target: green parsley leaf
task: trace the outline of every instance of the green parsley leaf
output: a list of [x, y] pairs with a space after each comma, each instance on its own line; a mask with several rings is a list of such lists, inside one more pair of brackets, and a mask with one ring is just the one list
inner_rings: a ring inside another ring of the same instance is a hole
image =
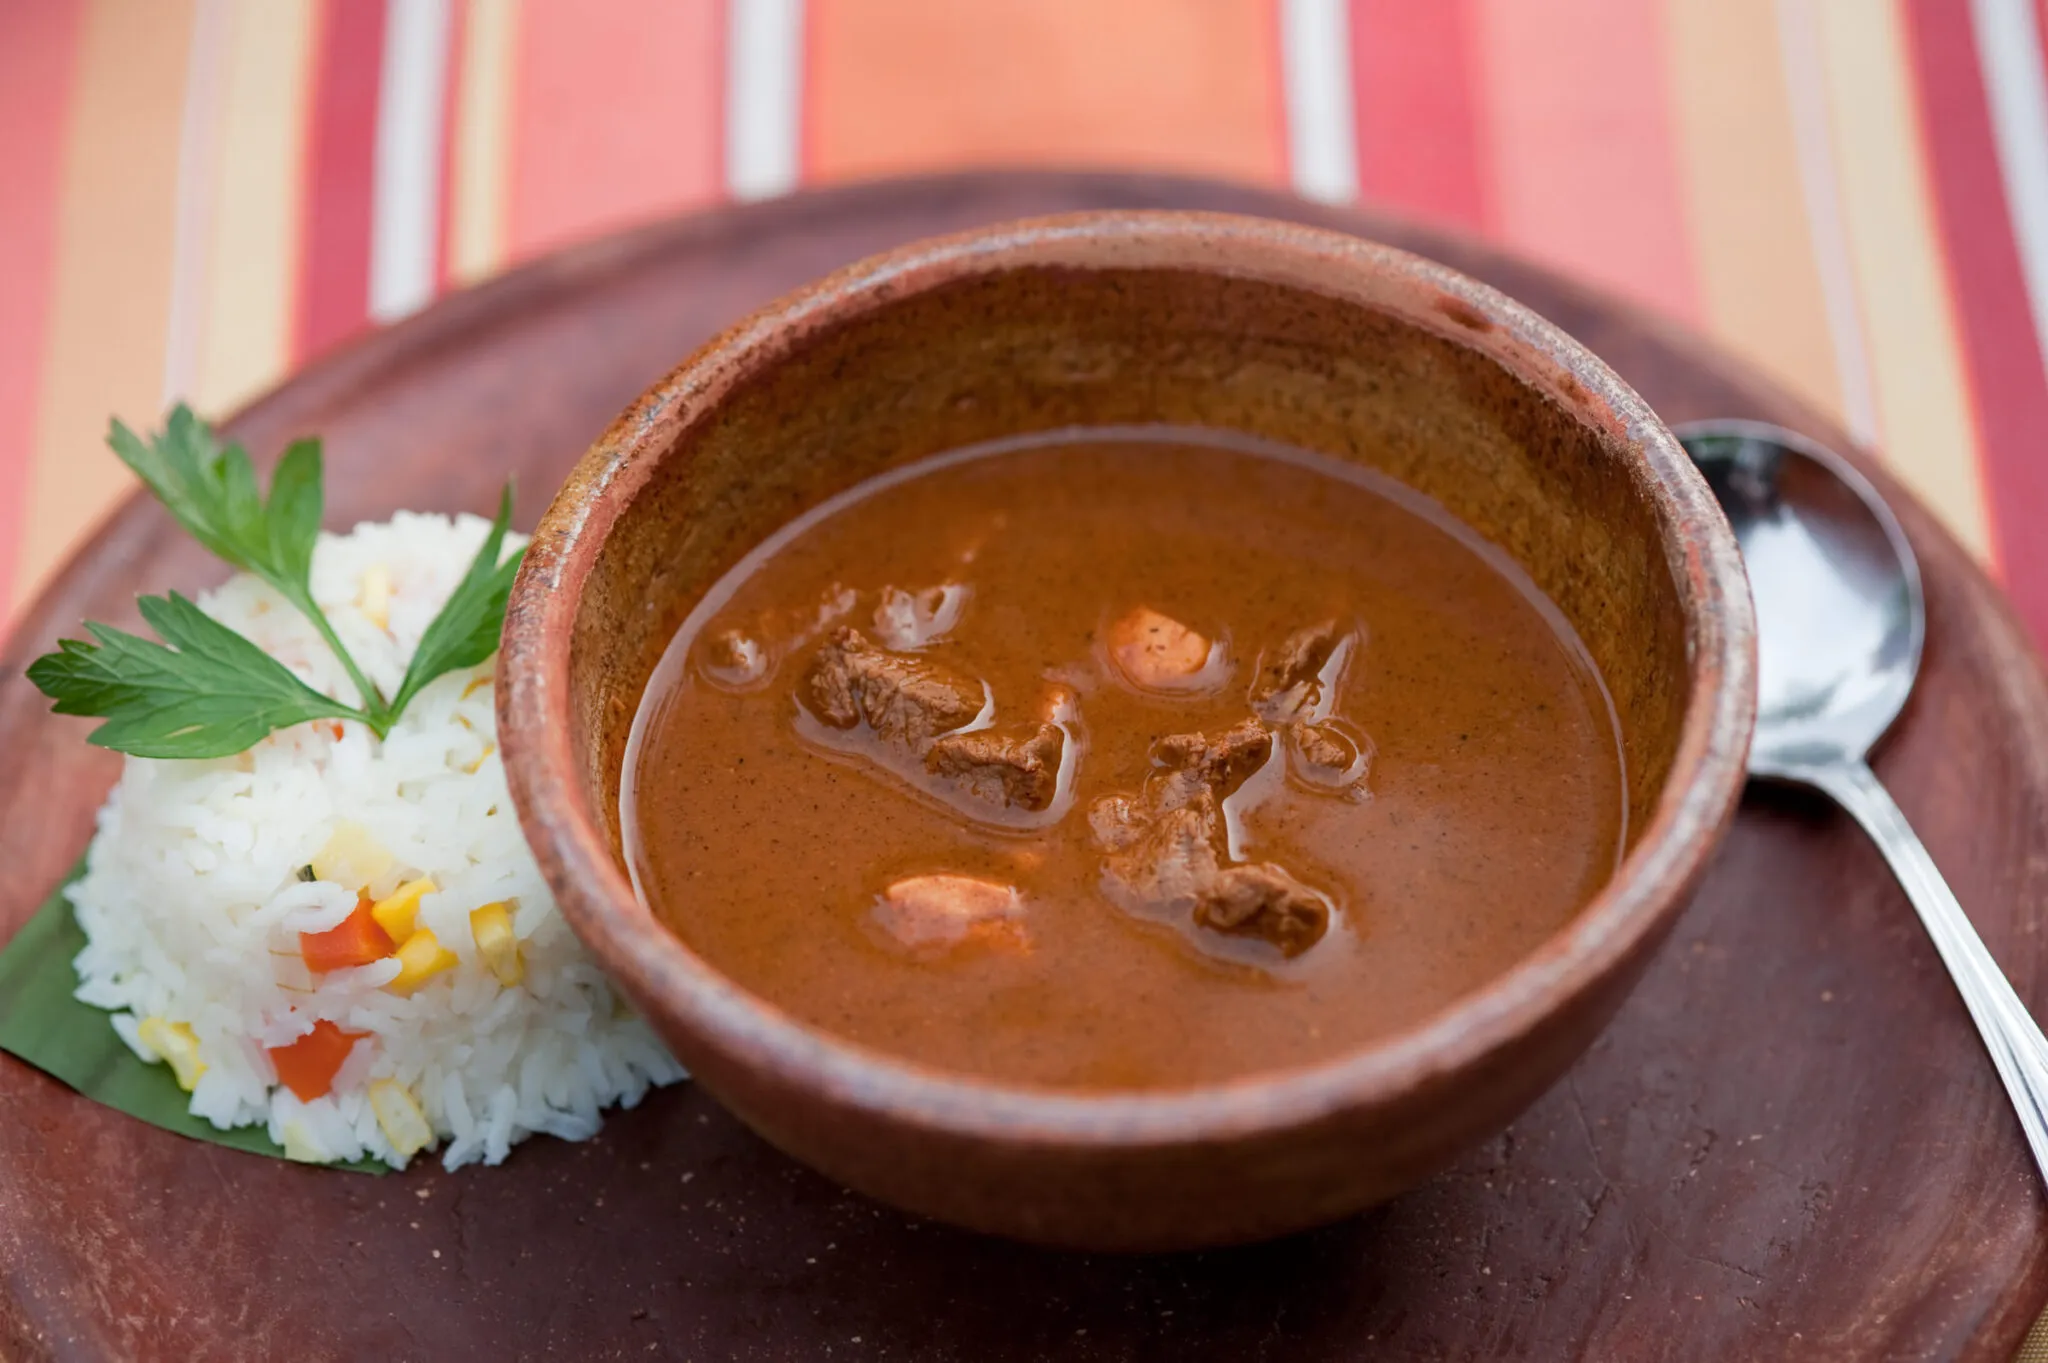
[[252, 461], [241, 445], [220, 445], [210, 427], [181, 402], [173, 410], [162, 433], [146, 442], [116, 418], [110, 425], [109, 446], [193, 536], [218, 557], [265, 580], [312, 622], [347, 671], [360, 696], [370, 723], [382, 734], [393, 716], [380, 691], [357, 667], [310, 593], [310, 569], [323, 511], [321, 447], [317, 439], [294, 442], [279, 460], [267, 502], [261, 494]]
[[502, 494], [498, 513], [485, 540], [457, 587], [423, 634], [390, 708], [394, 714], [403, 709], [426, 685], [442, 675], [478, 665], [498, 649], [511, 586], [524, 550], [498, 561], [511, 517], [513, 496], [509, 483]]
[[268, 504], [262, 499], [251, 460], [241, 445], [220, 446], [210, 428], [181, 403], [170, 413], [164, 433], [146, 442], [117, 419], [110, 426], [108, 444], [190, 533], [214, 554], [241, 570], [251, 571], [289, 595], [303, 592], [308, 584], [312, 551], [322, 515], [321, 458], [318, 441], [295, 442], [279, 463]]
[[288, 446], [274, 471], [264, 520], [272, 572], [310, 591], [311, 560], [321, 525], [323, 505], [321, 444], [317, 439], [302, 439]]
[[245, 751], [272, 731], [317, 718], [367, 720], [365, 715], [314, 690], [250, 641], [205, 614], [191, 601], [175, 593], [165, 597], [142, 597], [137, 606], [163, 644], [98, 623], [86, 624], [95, 642], [62, 639], [58, 652], [39, 657], [28, 669], [29, 680], [54, 700], [57, 713], [100, 717], [106, 721], [89, 736], [94, 744], [142, 757], [193, 759], [222, 757]]
[[157, 758], [212, 758], [244, 751], [274, 730], [319, 718], [358, 719], [382, 739], [407, 704], [437, 677], [478, 665], [496, 651], [520, 552], [499, 561], [511, 517], [512, 491], [508, 483], [487, 538], [453, 593], [424, 633], [395, 698], [389, 703], [353, 660], [310, 592], [311, 565], [323, 512], [321, 448], [316, 440], [297, 441], [282, 454], [265, 497], [251, 459], [239, 445], [221, 445], [210, 428], [180, 403], [161, 432], [145, 440], [115, 419], [108, 443], [189, 533], [224, 561], [269, 583], [312, 623], [349, 676], [360, 698], [360, 709], [310, 688], [254, 644], [209, 617], [182, 596], [139, 598], [138, 605], [162, 643], [93, 622], [85, 624], [92, 641], [68, 640], [30, 666], [27, 675], [64, 713], [104, 719], [89, 741], [134, 755]]

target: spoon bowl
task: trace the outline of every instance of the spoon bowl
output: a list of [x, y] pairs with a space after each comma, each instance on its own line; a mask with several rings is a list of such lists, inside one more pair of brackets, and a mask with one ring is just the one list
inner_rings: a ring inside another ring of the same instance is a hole
[[1915, 682], [1924, 640], [1924, 601], [1917, 560], [1898, 522], [1875, 488], [1840, 455], [1791, 431], [1756, 422], [1714, 421], [1674, 429], [1728, 515], [1753, 583], [1759, 635], [1758, 723], [1749, 764], [1753, 775], [1770, 776], [1805, 770], [1819, 763], [1862, 759], [1897, 719]]

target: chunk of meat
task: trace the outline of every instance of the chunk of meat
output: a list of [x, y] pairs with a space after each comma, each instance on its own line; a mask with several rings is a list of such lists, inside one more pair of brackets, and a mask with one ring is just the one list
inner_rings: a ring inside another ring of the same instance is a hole
[[946, 951], [972, 943], [1018, 953], [1029, 949], [1022, 922], [1023, 899], [1015, 887], [979, 878], [948, 874], [931, 874], [904, 878], [891, 883], [874, 904], [873, 919], [895, 943], [917, 952]]
[[1316, 944], [1328, 930], [1329, 904], [1319, 895], [1275, 863], [1228, 866], [1206, 885], [1193, 913], [1196, 924], [1228, 935], [1263, 939], [1291, 960]]
[[1140, 798], [1108, 795], [1090, 809], [1090, 828], [1104, 853], [1103, 886], [1109, 897], [1133, 912], [1188, 921], [1197, 928], [1232, 936], [1262, 939], [1290, 959], [1313, 946], [1328, 929], [1330, 902], [1275, 863], [1226, 865], [1227, 839], [1222, 804], [1272, 754], [1273, 736], [1257, 721], [1247, 721], [1220, 735], [1182, 734], [1158, 740], [1153, 756], [1163, 769]]
[[1286, 733], [1293, 773], [1303, 784], [1322, 792], [1339, 794], [1360, 793], [1370, 756], [1370, 744], [1361, 737], [1357, 737], [1340, 721], [1326, 721], [1320, 724], [1299, 724], [1289, 726]]
[[1206, 689], [1215, 679], [1208, 675], [1213, 646], [1209, 639], [1176, 620], [1147, 607], [1139, 607], [1110, 625], [1107, 635], [1107, 653], [1119, 672], [1134, 686], [1142, 690], [1163, 691]]
[[745, 690], [760, 682], [768, 674], [768, 653], [759, 641], [736, 629], [729, 629], [709, 637], [703, 645], [700, 668], [706, 678], [714, 685], [727, 690]]
[[1348, 637], [1335, 621], [1329, 620], [1293, 633], [1280, 647], [1265, 657], [1248, 697], [1255, 712], [1272, 722], [1325, 718], [1333, 696], [1324, 696], [1323, 673]]
[[1129, 828], [1129, 838], [1103, 862], [1104, 887], [1116, 901], [1132, 911], [1174, 917], [1194, 912], [1220, 873], [1221, 861], [1218, 844], [1222, 817], [1212, 795], [1205, 795], [1177, 809], [1158, 812]]
[[1355, 745], [1339, 731], [1327, 725], [1300, 725], [1294, 731], [1292, 737], [1303, 762], [1314, 767], [1340, 772], [1349, 767], [1358, 755]]
[[1114, 795], [1100, 798], [1091, 806], [1088, 817], [1092, 833], [1099, 847], [1108, 853], [1120, 852], [1130, 847], [1143, 836], [1150, 812], [1138, 802], [1126, 796]]
[[970, 795], [990, 803], [1014, 806], [1035, 812], [1049, 808], [1055, 796], [1066, 735], [1058, 726], [1047, 721], [1024, 733], [989, 730], [951, 735], [937, 739], [926, 754], [925, 766], [932, 774], [958, 781]]
[[1273, 736], [1256, 720], [1246, 719], [1218, 737], [1196, 733], [1171, 735], [1158, 740], [1153, 749], [1153, 760], [1167, 773], [1150, 791], [1160, 808], [1172, 809], [1188, 801], [1199, 791], [1210, 791], [1219, 800], [1227, 798], [1267, 761], [1272, 752]]
[[968, 723], [979, 713], [986, 699], [980, 685], [930, 661], [882, 650], [849, 626], [835, 629], [818, 651], [805, 678], [803, 693], [809, 709], [822, 722], [837, 729], [851, 729], [864, 722], [884, 741], [919, 749], [938, 735]]

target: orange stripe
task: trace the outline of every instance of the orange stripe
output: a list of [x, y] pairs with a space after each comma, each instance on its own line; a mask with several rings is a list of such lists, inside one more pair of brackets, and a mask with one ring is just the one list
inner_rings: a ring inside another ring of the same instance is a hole
[[1198, 171], [1272, 183], [1284, 182], [1286, 171], [1277, 25], [1270, 0], [1122, 0], [975, 0], [811, 0], [805, 120], [810, 173], [830, 180], [992, 161], [1075, 164], [1133, 164]]
[[0, 42], [0, 184], [7, 185], [5, 209], [0, 211], [0, 630], [12, 613], [14, 570], [25, 512], [23, 493], [28, 483], [52, 290], [52, 263], [56, 248], [63, 132], [83, 23], [83, 0], [55, 0], [18, 8], [8, 20], [5, 42]]
[[673, 4], [664, 0], [525, 0], [521, 8], [514, 92], [507, 246], [514, 258], [715, 199], [720, 193], [721, 89], [723, 58], [723, 5], [704, 0]]
[[438, 188], [435, 201], [439, 218], [435, 232], [434, 288], [437, 296], [457, 287], [454, 269], [454, 215], [452, 203], [456, 165], [456, 120], [460, 112], [461, 84], [472, 19], [468, 0], [450, 0], [449, 38], [444, 65], [438, 158]]
[[226, 414], [281, 376], [290, 359], [300, 247], [302, 184], [310, 107], [308, 95], [319, 17], [314, 0], [235, 0], [230, 21], [222, 102], [218, 195], [212, 214], [197, 383], [190, 400], [209, 416]]
[[87, 8], [71, 122], [66, 134], [53, 297], [25, 527], [17, 562], [25, 584], [36, 583], [129, 485], [129, 477], [102, 443], [110, 413], [138, 426], [154, 424], [160, 412], [171, 285], [178, 147], [193, 20], [192, 0], [157, 0], [141, 6], [123, 0], [91, 0]]
[[1642, 0], [1481, 0], [1477, 7], [1482, 117], [1492, 148], [1497, 228], [1515, 248], [1680, 317], [1691, 317], [1698, 307], [1673, 144], [1661, 6]]
[[503, 265], [506, 209], [507, 155], [511, 116], [510, 108], [518, 13], [516, 0], [468, 0], [461, 36], [453, 113], [450, 122], [450, 183], [446, 206], [450, 282], [467, 284], [494, 272]]
[[1680, 172], [1685, 186], [1704, 322], [1717, 339], [1779, 379], [1822, 410], [1843, 417], [1836, 364], [1793, 133], [1793, 116], [1782, 66], [1776, 0], [1671, 0], [1668, 57], [1673, 83]]

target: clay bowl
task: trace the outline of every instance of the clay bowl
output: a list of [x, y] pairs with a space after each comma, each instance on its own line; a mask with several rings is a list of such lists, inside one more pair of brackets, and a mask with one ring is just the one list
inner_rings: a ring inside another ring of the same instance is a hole
[[[1486, 286], [1402, 252], [1325, 231], [1251, 218], [1114, 211], [1028, 221], [915, 244], [852, 266], [761, 311], [703, 347], [633, 404], [587, 453], [540, 523], [511, 598], [500, 675], [500, 737], [522, 823], [570, 923], [703, 1084], [767, 1140], [847, 1185], [912, 1212], [1029, 1241], [1096, 1249], [1181, 1249], [1263, 1238], [1336, 1219], [1394, 1195], [1505, 1124], [1570, 1065], [1608, 1020], [1683, 907], [1734, 811], [1753, 719], [1753, 623], [1737, 549], [1708, 491], [1658, 417], [1599, 360], [1543, 320]], [[995, 437], [1066, 426], [1156, 421], [1232, 428], [1373, 466], [1430, 495], [1518, 559], [1576, 626], [1606, 677], [1624, 727], [1633, 841], [1614, 880], [1534, 956], [1410, 1030], [1339, 1060], [1197, 1089], [1093, 1095], [1000, 1085], [923, 1068], [816, 1031], [723, 977], [637, 902], [619, 855], [621, 754], [647, 677], [698, 595], [750, 548], [807, 506], [904, 461]]]

